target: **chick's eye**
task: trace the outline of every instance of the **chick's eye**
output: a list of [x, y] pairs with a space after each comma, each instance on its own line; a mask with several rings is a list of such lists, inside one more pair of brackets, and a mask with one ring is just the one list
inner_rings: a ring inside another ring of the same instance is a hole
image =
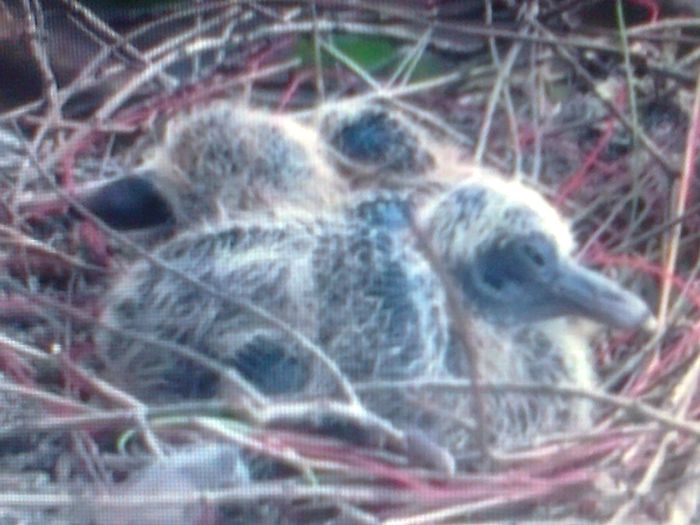
[[524, 252], [527, 258], [533, 263], [537, 266], [541, 267], [545, 265], [546, 261], [545, 256], [537, 247], [531, 244], [526, 244], [524, 247]]
[[494, 270], [489, 269], [485, 269], [483, 273], [483, 280], [489, 287], [495, 291], [501, 291], [505, 285], [505, 281], [504, 277], [498, 269]]
[[548, 279], [555, 270], [557, 255], [555, 248], [547, 238], [534, 236], [515, 238], [505, 243], [496, 243], [480, 251], [471, 266], [472, 270], [465, 275], [472, 275], [472, 281], [478, 293], [482, 293], [494, 300], [506, 300], [530, 295]]

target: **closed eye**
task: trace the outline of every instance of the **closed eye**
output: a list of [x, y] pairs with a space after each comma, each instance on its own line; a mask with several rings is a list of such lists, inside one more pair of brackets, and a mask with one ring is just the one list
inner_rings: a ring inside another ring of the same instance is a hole
[[545, 256], [537, 247], [532, 244], [526, 244], [524, 247], [524, 251], [525, 255], [529, 258], [531, 262], [540, 267], [544, 266], [546, 263]]
[[467, 271], [468, 275], [461, 277], [472, 281], [474, 290], [472, 293], [489, 301], [517, 303], [537, 294], [537, 289], [547, 284], [557, 264], [558, 255], [551, 241], [543, 236], [532, 235], [523, 237], [517, 237], [502, 244], [497, 243], [481, 251], [471, 264], [471, 269]]

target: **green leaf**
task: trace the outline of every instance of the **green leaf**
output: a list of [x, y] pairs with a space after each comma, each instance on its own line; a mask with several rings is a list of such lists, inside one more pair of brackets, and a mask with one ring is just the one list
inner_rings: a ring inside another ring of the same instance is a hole
[[[338, 50], [352, 61], [367, 71], [375, 71], [384, 67], [396, 60], [398, 46], [396, 42], [390, 39], [377, 36], [363, 35], [335, 35], [330, 38], [330, 43], [335, 46]], [[297, 40], [296, 53], [304, 65], [314, 65], [314, 49], [311, 37], [302, 37]], [[323, 66], [336, 65], [338, 61], [327, 53], [322, 53]]]

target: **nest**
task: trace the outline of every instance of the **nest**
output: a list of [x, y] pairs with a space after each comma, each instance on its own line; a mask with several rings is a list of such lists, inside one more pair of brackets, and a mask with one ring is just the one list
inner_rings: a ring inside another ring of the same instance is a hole
[[[442, 524], [521, 519], [581, 522], [698, 522], [700, 409], [698, 341], [700, 337], [700, 210], [694, 185], [700, 110], [697, 10], [691, 2], [610, 2], [538, 0], [530, 3], [477, 1], [342, 2], [196, 2], [132, 12], [90, 9], [75, 1], [56, 2], [0, 1], [0, 39], [9, 46], [1, 67], [13, 72], [22, 50], [31, 54], [21, 69], [27, 88], [4, 88], [0, 118], [0, 209], [3, 271], [0, 283], [0, 466], [0, 518], [19, 523], [281, 523]], [[417, 436], [409, 436], [403, 447], [392, 446], [393, 430], [380, 418], [329, 401], [321, 409], [366, 431], [367, 439], [350, 441], [318, 431], [319, 406], [277, 403], [263, 408], [199, 402], [150, 407], [89, 372], [102, 296], [130, 260], [148, 255], [141, 242], [105, 227], [80, 206], [80, 197], [114, 175], [127, 174], [157, 137], [162, 123], [196, 105], [234, 97], [256, 107], [302, 115], [330, 101], [377, 101], [394, 106], [470, 158], [506, 173], [522, 173], [575, 221], [583, 259], [632, 285], [657, 310], [660, 328], [651, 336], [623, 333], [601, 338], [595, 350], [601, 388], [592, 392], [535, 385], [452, 385], [469, 397], [478, 389], [500, 388], [519, 394], [590, 399], [599, 408], [595, 426], [586, 433], [553, 436], [518, 451], [478, 450], [480, 470], [453, 472], [444, 452]], [[61, 51], [67, 41], [76, 47], [74, 54]], [[599, 20], [616, 20], [607, 28]]]

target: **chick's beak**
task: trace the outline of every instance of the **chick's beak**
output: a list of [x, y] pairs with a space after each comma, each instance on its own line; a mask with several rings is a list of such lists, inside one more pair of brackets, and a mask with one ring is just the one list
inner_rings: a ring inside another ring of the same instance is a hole
[[599, 273], [588, 269], [571, 260], [562, 260], [560, 264], [558, 271], [550, 284], [555, 302], [559, 303], [563, 310], [573, 314], [583, 316], [616, 328], [643, 328], [650, 331], [655, 327], [656, 321], [647, 304], [638, 296], [624, 289], [615, 282]]

